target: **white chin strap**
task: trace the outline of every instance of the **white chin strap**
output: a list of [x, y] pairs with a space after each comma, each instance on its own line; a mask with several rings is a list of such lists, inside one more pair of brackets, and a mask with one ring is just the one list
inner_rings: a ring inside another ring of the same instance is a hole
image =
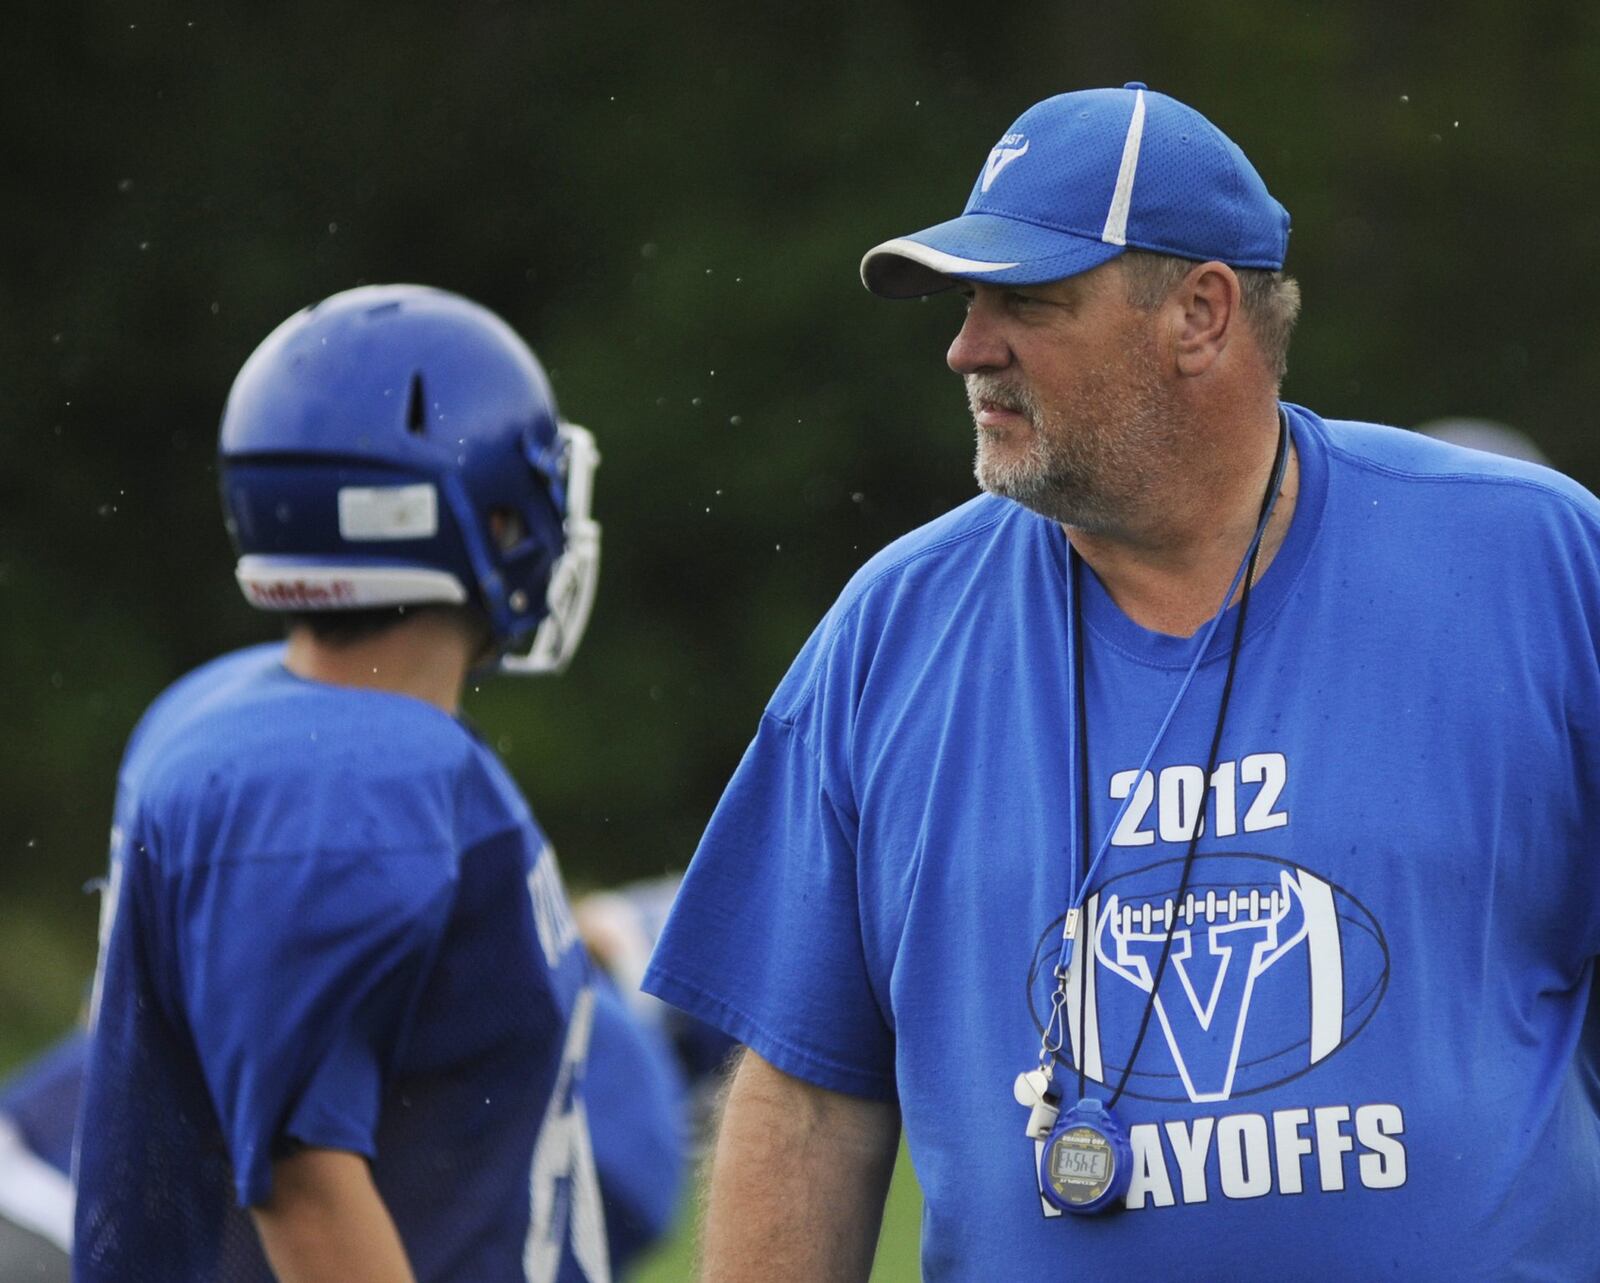
[[562, 424], [559, 430], [563, 444], [567, 513], [565, 521], [566, 548], [553, 566], [547, 594], [548, 613], [537, 628], [527, 651], [503, 654], [499, 664], [501, 671], [519, 675], [540, 675], [560, 673], [568, 666], [585, 632], [596, 594], [600, 562], [600, 527], [591, 517], [593, 477], [601, 458], [590, 431], [574, 424]]

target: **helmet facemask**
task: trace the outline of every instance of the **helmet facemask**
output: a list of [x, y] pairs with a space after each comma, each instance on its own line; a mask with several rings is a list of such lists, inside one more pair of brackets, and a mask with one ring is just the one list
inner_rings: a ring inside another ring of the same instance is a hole
[[583, 427], [564, 423], [558, 426], [556, 448], [533, 461], [535, 468], [546, 476], [553, 495], [563, 502], [564, 548], [551, 567], [546, 595], [547, 613], [538, 625], [526, 650], [507, 649], [500, 658], [500, 671], [522, 675], [554, 674], [563, 671], [572, 660], [586, 628], [596, 594], [600, 560], [600, 528], [591, 515], [593, 479], [600, 457], [592, 434]]

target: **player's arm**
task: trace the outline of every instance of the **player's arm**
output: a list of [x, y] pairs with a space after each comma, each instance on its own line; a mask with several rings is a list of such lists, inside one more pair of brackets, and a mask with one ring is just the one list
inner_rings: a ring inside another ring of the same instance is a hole
[[272, 1193], [266, 1202], [251, 1209], [268, 1260], [280, 1283], [411, 1283], [414, 1277], [397, 1230], [374, 1185], [365, 1157], [345, 1151], [307, 1148], [272, 1164]]
[[869, 1277], [898, 1142], [899, 1114], [894, 1105], [827, 1091], [779, 1071], [747, 1050], [734, 1073], [715, 1150], [703, 1237], [703, 1283], [744, 1283], [747, 1279], [781, 1283], [843, 1283]]

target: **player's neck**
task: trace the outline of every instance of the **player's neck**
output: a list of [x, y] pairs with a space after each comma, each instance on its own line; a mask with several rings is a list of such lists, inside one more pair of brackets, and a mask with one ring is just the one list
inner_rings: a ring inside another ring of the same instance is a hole
[[383, 633], [351, 641], [331, 642], [319, 639], [308, 628], [294, 628], [290, 634], [283, 663], [296, 676], [326, 684], [387, 691], [423, 700], [454, 717], [459, 711], [465, 678], [476, 658], [476, 640], [460, 622], [440, 613], [422, 611]]
[[[1192, 636], [1215, 614], [1222, 595], [1235, 574], [1253, 536], [1276, 448], [1275, 434], [1262, 449], [1249, 450], [1250, 466], [1236, 469], [1229, 478], [1207, 477], [1185, 497], [1176, 497], [1162, 504], [1158, 516], [1138, 531], [1101, 534], [1068, 527], [1065, 534], [1121, 610], [1136, 623], [1149, 630], [1177, 636]], [[1264, 575], [1287, 535], [1296, 505], [1299, 478], [1298, 455], [1291, 442], [1283, 482], [1257, 561], [1256, 582]]]

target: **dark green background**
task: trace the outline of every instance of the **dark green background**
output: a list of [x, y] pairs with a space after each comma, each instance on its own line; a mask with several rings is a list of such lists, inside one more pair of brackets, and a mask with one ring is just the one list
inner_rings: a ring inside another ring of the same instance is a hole
[[0, 1067], [67, 1021], [92, 963], [93, 903], [120, 744], [144, 703], [189, 665], [275, 630], [237, 597], [215, 497], [213, 431], [231, 376], [258, 339], [300, 305], [356, 283], [411, 279], [459, 290], [502, 312], [544, 357], [567, 415], [595, 430], [604, 455], [596, 500], [606, 539], [600, 602], [578, 663], [557, 683], [494, 682], [470, 703], [526, 788], [578, 886], [681, 866], [786, 662], [853, 568], [875, 548], [969, 494], [970, 428], [957, 382], [941, 365], [957, 305], [873, 301], [855, 280], [858, 257], [872, 243], [956, 213], [991, 143], [1032, 100], [1063, 89], [1142, 79], [1201, 107], [1243, 146], [1296, 220], [1290, 260], [1307, 300], [1285, 393], [1326, 413], [1409, 424], [1442, 414], [1484, 414], [1519, 424], [1580, 479], [1600, 475], [1590, 404], [1600, 369], [1595, 129], [1600, 99], [1600, 21], [1592, 4], [1286, 5], [1281, 0], [1016, 6], [913, 3], [561, 5], [280, 0], [254, 5], [92, 2], [12, 5], [1, 46], [0, 386]]

